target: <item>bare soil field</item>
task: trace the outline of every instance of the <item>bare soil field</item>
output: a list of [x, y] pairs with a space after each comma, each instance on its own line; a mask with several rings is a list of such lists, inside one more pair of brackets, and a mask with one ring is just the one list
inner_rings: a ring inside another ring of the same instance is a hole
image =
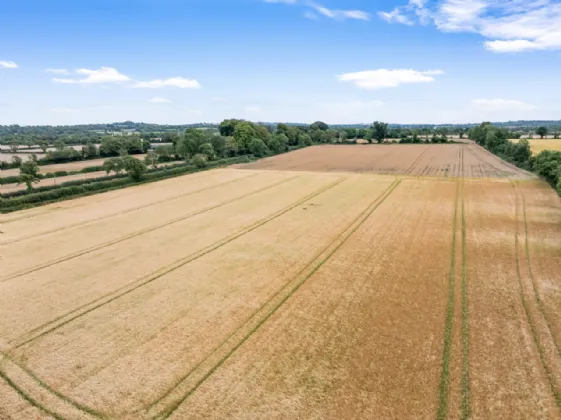
[[[53, 173], [59, 171], [77, 171], [87, 167], [101, 166], [105, 160], [105, 158], [101, 159], [87, 160], [67, 163], [47, 165], [43, 165], [39, 167], [41, 173]], [[19, 175], [19, 169], [9, 169], [5, 170], [0, 170], [0, 177], [17, 176]], [[147, 155], [141, 154], [131, 155], [133, 157], [139, 159], [143, 159]], [[24, 161], [28, 159], [25, 156]]]
[[349, 172], [372, 173], [393, 175], [402, 174], [416, 176], [454, 177], [461, 176], [484, 178], [527, 178], [533, 176], [501, 160], [475, 144], [470, 144], [451, 144], [443, 145], [423, 144], [321, 145], [298, 150], [294, 152], [276, 156], [243, 166], [249, 169], [301, 170], [309, 171], [336, 172], [342, 171]]
[[[561, 200], [549, 186], [468, 145], [440, 145], [416, 152], [406, 145], [402, 166], [392, 154], [392, 174], [357, 173], [377, 166], [363, 156], [370, 146], [333, 146], [346, 157], [345, 167], [337, 171], [331, 147], [310, 148], [240, 168], [218, 169], [0, 216], [0, 419], [334, 419], [466, 419], [561, 418]], [[278, 161], [301, 170], [254, 169]], [[324, 161], [313, 159], [310, 150], [317, 150]], [[378, 147], [389, 152], [395, 145]]]

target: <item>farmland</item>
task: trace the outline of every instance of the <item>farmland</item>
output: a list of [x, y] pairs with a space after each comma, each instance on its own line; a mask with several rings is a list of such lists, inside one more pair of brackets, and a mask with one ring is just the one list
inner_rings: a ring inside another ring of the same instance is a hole
[[[533, 154], [536, 155], [545, 150], [552, 150], [561, 151], [561, 140], [557, 139], [528, 139], [528, 141]], [[511, 140], [515, 143], [517, 143], [521, 140]]]
[[0, 276], [0, 419], [180, 419], [469, 418], [561, 418], [561, 200], [546, 183], [504, 162], [474, 144], [424, 145], [341, 145], [313, 146], [239, 167], [218, 169], [0, 216], [1, 271]]

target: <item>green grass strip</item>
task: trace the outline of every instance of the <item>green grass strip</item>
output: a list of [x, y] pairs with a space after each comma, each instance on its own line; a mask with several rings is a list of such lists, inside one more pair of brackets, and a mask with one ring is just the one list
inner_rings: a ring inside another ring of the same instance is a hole
[[169, 418], [185, 400], [187, 400], [214, 372], [238, 349], [286, 302], [289, 298], [293, 296], [295, 292], [299, 290], [304, 283], [311, 277], [335, 254], [375, 211], [391, 194], [401, 182], [399, 179], [387, 192], [384, 197], [373, 206], [359, 222], [328, 255], [321, 260], [311, 272], [294, 287], [292, 291], [288, 294], [237, 344], [211, 369], [196, 383], [192, 389], [165, 412], [155, 418], [163, 420]]
[[450, 365], [452, 342], [453, 319], [454, 313], [455, 277], [456, 255], [457, 220], [458, 210], [458, 203], [460, 183], [457, 179], [456, 186], [454, 216], [451, 251], [451, 258], [449, 280], [449, 288], [448, 301], [445, 322], [444, 340], [443, 353], [441, 365], [441, 375], [439, 389], [439, 403], [437, 415], [437, 420], [443, 420], [447, 417], [448, 411], [448, 404], [450, 384]]

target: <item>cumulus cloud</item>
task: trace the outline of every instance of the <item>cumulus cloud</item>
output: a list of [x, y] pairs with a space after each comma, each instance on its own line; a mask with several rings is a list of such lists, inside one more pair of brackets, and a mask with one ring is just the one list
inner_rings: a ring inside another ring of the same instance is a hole
[[427, 2], [423, 0], [409, 0], [408, 3], [395, 9], [391, 12], [380, 12], [379, 16], [388, 22], [395, 23], [409, 24], [417, 20], [423, 23], [432, 21], [438, 29], [444, 32], [476, 32], [485, 38], [484, 47], [491, 51], [498, 53], [508, 53], [537, 50], [561, 50], [561, 3], [548, 0], [512, 0], [508, 1], [488, 0], [447, 0]]
[[396, 69], [392, 70], [386, 69], [378, 69], [376, 70], [364, 71], [351, 73], [347, 73], [337, 76], [340, 81], [353, 83], [358, 87], [371, 90], [397, 87], [403, 84], [422, 83], [435, 82], [435, 76], [445, 74], [442, 70], [419, 71], [412, 69]]
[[538, 109], [538, 107], [532, 104], [527, 103], [519, 100], [514, 100], [499, 98], [493, 99], [476, 99], [472, 101], [472, 106], [480, 110], [485, 111], [528, 111]]
[[70, 75], [71, 73], [69, 70], [60, 68], [47, 68], [49, 69], [45, 69], [45, 72], [62, 75]]
[[149, 88], [153, 89], [169, 87], [175, 87], [185, 89], [199, 89], [201, 86], [197, 80], [193, 80], [180, 77], [172, 77], [174, 78], [162, 79], [157, 79], [149, 81], [140, 81], [134, 84], [133, 87], [140, 88]]
[[154, 103], [160, 103], [158, 104], [167, 103], [171, 103], [171, 100], [167, 99], [168, 98], [158, 97], [154, 97], [150, 99], [149, 102]]
[[130, 81], [129, 77], [123, 74], [119, 73], [119, 71], [111, 67], [102, 67], [96, 70], [86, 69], [85, 68], [76, 70], [76, 74], [87, 76], [81, 79], [57, 78], [53, 78], [53, 82], [64, 84], [89, 84], [112, 83], [116, 83]]
[[13, 61], [0, 61], [0, 68], [10, 69], [14, 69], [18, 68], [18, 65]]

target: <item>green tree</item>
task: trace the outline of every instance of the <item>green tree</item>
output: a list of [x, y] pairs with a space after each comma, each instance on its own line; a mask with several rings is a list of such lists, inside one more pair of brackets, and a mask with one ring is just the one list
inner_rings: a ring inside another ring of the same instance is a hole
[[312, 139], [310, 135], [306, 133], [300, 133], [298, 139], [298, 143], [302, 146], [311, 146], [312, 144]]
[[388, 134], [388, 124], [386, 123], [375, 121], [377, 122], [374, 122], [371, 128], [373, 132], [373, 137], [379, 142], [377, 143], [381, 143], [387, 138]]
[[39, 168], [36, 161], [30, 160], [20, 165], [20, 182], [18, 182], [18, 185], [22, 183], [26, 184], [28, 190], [33, 190], [33, 184], [39, 182], [41, 178], [39, 175]]
[[238, 145], [236, 141], [233, 137], [226, 137], [224, 151], [224, 155], [228, 157], [232, 157], [237, 155], [238, 151]]
[[235, 128], [238, 123], [242, 122], [242, 120], [232, 119], [228, 119], [230, 120], [224, 120], [219, 126], [219, 131], [221, 135], [221, 136], [230, 137], [234, 136], [234, 134]]
[[199, 154], [195, 154], [192, 159], [192, 163], [198, 168], [201, 169], [207, 166], [207, 159], [206, 155]]
[[17, 168], [21, 167], [22, 163], [22, 159], [18, 156], [12, 156], [12, 166]]
[[261, 157], [266, 156], [269, 152], [269, 151], [265, 143], [261, 139], [257, 138], [254, 138], [250, 140], [248, 147], [250, 153], [257, 157]]
[[63, 141], [59, 140], [57, 140], [54, 145], [56, 149], [56, 150], [61, 151], [66, 147], [65, 143]]
[[123, 168], [132, 179], [137, 182], [141, 180], [143, 174], [146, 172], [147, 168], [146, 164], [138, 159], [130, 156], [126, 156], [122, 158], [121, 157]]
[[158, 162], [159, 162], [159, 158], [158, 154], [154, 151], [150, 151], [146, 154], [145, 159], [145, 163], [147, 166], [151, 166], [153, 168], [157, 168]]
[[207, 156], [208, 161], [209, 160], [213, 160], [216, 156], [213, 146], [209, 143], [204, 143], [199, 146], [199, 153], [204, 155]]
[[43, 153], [46, 153], [49, 146], [49, 144], [47, 142], [43, 140], [44, 141], [40, 141], [39, 144], [38, 144]]
[[536, 131], [536, 132], [542, 139], [548, 134], [548, 130], [547, 127], [543, 126], [540, 126]]
[[237, 143], [239, 151], [243, 152], [247, 152], [249, 149], [249, 144], [252, 139], [256, 137], [256, 132], [252, 125], [247, 122], [241, 122], [236, 125], [234, 132], [234, 137]]
[[123, 158], [119, 157], [114, 157], [105, 160], [102, 166], [104, 171], [109, 175], [109, 173], [113, 171], [117, 175], [124, 169], [124, 165]]
[[327, 131], [329, 128], [329, 127], [326, 123], [319, 121], [317, 121], [312, 124], [311, 123], [310, 129], [315, 130]]

